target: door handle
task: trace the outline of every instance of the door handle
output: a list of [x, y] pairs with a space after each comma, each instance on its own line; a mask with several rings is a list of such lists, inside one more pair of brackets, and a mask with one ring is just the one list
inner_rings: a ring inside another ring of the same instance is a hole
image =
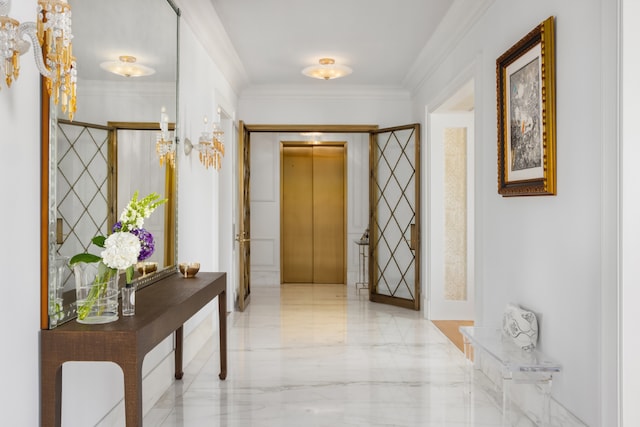
[[[235, 238], [235, 240], [241, 243], [249, 242], [251, 240], [248, 238], [240, 237], [240, 234], [237, 234]], [[247, 234], [246, 233], [242, 233], [243, 236]]]
[[417, 237], [415, 224], [411, 224], [410, 227], [410, 240], [409, 245], [411, 250], [415, 251], [416, 249]]
[[64, 243], [63, 226], [63, 219], [61, 218], [57, 218], [56, 221], [56, 244], [60, 245]]

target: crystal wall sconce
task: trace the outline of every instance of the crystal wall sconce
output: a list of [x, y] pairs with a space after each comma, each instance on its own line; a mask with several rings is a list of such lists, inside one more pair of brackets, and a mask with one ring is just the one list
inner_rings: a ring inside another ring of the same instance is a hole
[[0, 76], [4, 77], [5, 82], [8, 88], [18, 78], [20, 69], [20, 56], [27, 52], [30, 44], [24, 39], [25, 35], [30, 39], [33, 46], [36, 65], [41, 75], [45, 77], [47, 90], [56, 105], [60, 103], [63, 112], [67, 113], [71, 121], [76, 110], [76, 91], [77, 75], [75, 59], [72, 54], [71, 8], [66, 0], [38, 0], [37, 22], [28, 22], [20, 23], [16, 20], [8, 16], [10, 7], [10, 0], [0, 0]]
[[198, 150], [200, 163], [201, 162], [207, 170], [210, 166], [217, 170], [220, 170], [222, 158], [225, 151], [223, 137], [224, 133], [220, 127], [220, 110], [218, 110], [218, 123], [213, 123], [211, 131], [209, 129], [207, 116], [204, 117], [204, 131], [202, 132], [197, 145], [193, 145], [189, 139], [185, 139], [185, 144], [184, 151], [187, 156], [191, 153], [192, 149]]
[[160, 131], [157, 137], [156, 146], [156, 152], [159, 157], [159, 162], [161, 167], [165, 164], [175, 169], [175, 160], [176, 144], [173, 138], [171, 138], [169, 131], [169, 119], [165, 107], [162, 107], [161, 112], [161, 116], [159, 124], [160, 126]]

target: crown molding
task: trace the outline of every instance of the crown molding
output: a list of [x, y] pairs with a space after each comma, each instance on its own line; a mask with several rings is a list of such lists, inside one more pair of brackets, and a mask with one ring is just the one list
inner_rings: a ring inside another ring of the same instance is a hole
[[455, 0], [447, 13], [421, 52], [403, 80], [403, 86], [412, 93], [418, 90], [450, 53], [461, 40], [473, 27], [496, 0], [477, 0], [473, 1], [463, 0]]
[[82, 96], [91, 96], [102, 95], [106, 93], [113, 94], [124, 97], [145, 95], [143, 96], [162, 97], [168, 96], [175, 97], [176, 91], [176, 82], [144, 82], [140, 80], [142, 78], [134, 78], [138, 80], [132, 81], [127, 80], [117, 81], [87, 80], [79, 79], [82, 84]]
[[245, 88], [240, 95], [240, 100], [259, 99], [285, 99], [289, 100], [302, 99], [326, 99], [343, 100], [347, 99], [354, 100], [380, 99], [389, 100], [410, 100], [411, 96], [409, 91], [401, 87], [361, 86], [352, 85], [348, 86], [342, 85], [329, 88], [324, 86], [310, 85], [256, 85]]
[[357, 98], [361, 99], [400, 98], [419, 89], [444, 59], [484, 14], [496, 0], [455, 0], [448, 12], [413, 64], [404, 79], [401, 87], [395, 88], [372, 86], [339, 86], [335, 89], [328, 90], [324, 87], [307, 87], [303, 85], [258, 86], [250, 86], [250, 80], [247, 72], [223, 26], [210, 0], [174, 0], [180, 9], [181, 15], [235, 92], [243, 99], [268, 97], [273, 98], [332, 98], [336, 99]]
[[181, 16], [186, 22], [234, 91], [238, 94], [249, 82], [249, 78], [245, 68], [224, 28], [222, 23], [210, 0], [175, 0], [181, 12]]

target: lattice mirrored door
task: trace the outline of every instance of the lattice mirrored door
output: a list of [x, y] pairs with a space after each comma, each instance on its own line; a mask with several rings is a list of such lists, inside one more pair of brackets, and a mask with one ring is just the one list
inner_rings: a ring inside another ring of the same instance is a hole
[[370, 288], [370, 300], [420, 310], [420, 276], [419, 272], [420, 246], [420, 164], [419, 160], [420, 146], [420, 124], [413, 124], [370, 132], [370, 256], [369, 260]]
[[[70, 257], [75, 254], [90, 251], [92, 237], [99, 235], [105, 235], [108, 231], [108, 169], [109, 147], [109, 129], [103, 126], [74, 123], [59, 119], [57, 130], [57, 156], [58, 160], [56, 173], [57, 215], [56, 257]], [[55, 286], [63, 291], [73, 290], [74, 285], [70, 268], [60, 269], [59, 283]]]

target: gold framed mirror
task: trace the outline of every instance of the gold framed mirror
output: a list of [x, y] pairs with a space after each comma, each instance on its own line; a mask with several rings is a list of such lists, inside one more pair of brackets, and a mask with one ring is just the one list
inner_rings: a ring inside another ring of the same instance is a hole
[[[175, 271], [176, 250], [177, 170], [166, 165], [161, 166], [155, 152], [155, 138], [158, 133], [161, 110], [165, 109], [172, 122], [177, 122], [178, 58], [180, 12], [172, 0], [113, 0], [106, 2], [99, 0], [68, 0], [73, 12], [73, 50], [78, 67], [77, 100], [78, 109], [72, 122], [51, 101], [42, 85], [41, 286], [41, 329], [48, 329], [75, 318], [75, 288], [72, 274], [66, 263], [68, 257], [84, 251], [99, 254], [99, 248], [91, 247], [91, 240], [96, 234], [107, 235], [123, 207], [122, 200], [130, 200], [135, 186], [142, 197], [154, 190], [169, 201], [154, 213], [156, 247], [158, 251], [158, 272], [136, 278], [139, 286], [145, 286]], [[106, 63], [117, 61], [120, 56], [132, 56], [153, 73], [145, 76], [118, 75], [107, 70]], [[118, 176], [136, 169], [146, 180], [133, 182], [131, 171], [124, 179], [128, 188], [119, 188]], [[142, 134], [132, 137], [122, 132]], [[152, 175], [158, 182], [150, 183]]]

